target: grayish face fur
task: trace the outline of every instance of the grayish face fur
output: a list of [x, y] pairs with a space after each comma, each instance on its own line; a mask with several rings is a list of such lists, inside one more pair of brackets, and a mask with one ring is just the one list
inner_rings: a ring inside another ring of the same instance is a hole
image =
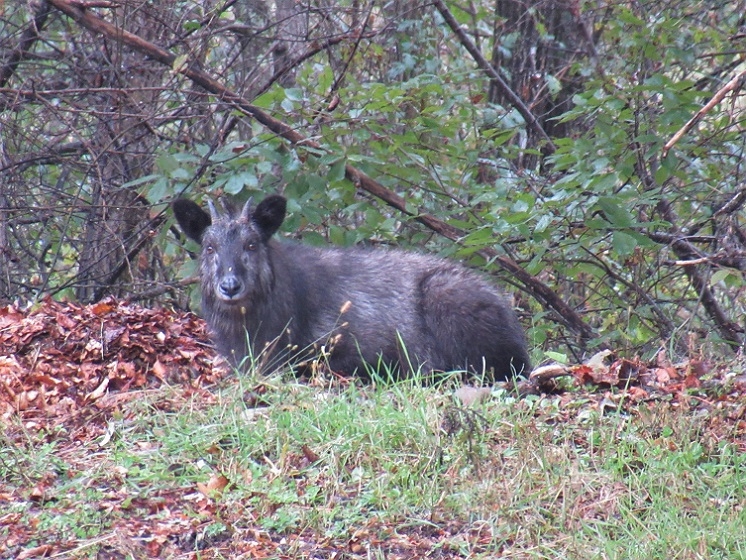
[[267, 265], [266, 246], [264, 237], [251, 219], [251, 201], [248, 201], [239, 215], [232, 206], [226, 205], [226, 212], [221, 215], [211, 209], [212, 224], [204, 232], [202, 237], [201, 272], [203, 296], [227, 306], [236, 305], [249, 306], [252, 298], [258, 297], [271, 280], [271, 272]]

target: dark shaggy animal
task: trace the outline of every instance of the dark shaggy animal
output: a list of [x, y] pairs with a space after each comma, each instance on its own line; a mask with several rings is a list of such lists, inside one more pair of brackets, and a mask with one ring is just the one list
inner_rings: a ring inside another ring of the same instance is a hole
[[240, 212], [227, 202], [224, 213], [218, 213], [211, 202], [209, 215], [193, 202], [182, 198], [173, 202], [174, 215], [185, 234], [202, 245], [200, 261], [202, 309], [219, 351], [238, 365], [250, 353], [257, 357], [261, 352], [279, 360], [297, 359], [324, 347], [328, 354], [328, 365], [335, 373], [368, 375], [366, 364], [376, 367], [384, 364], [404, 375], [421, 366], [425, 372], [464, 370], [498, 380], [529, 372], [529, 361], [523, 331], [511, 306], [493, 286], [459, 264], [431, 256], [394, 250], [318, 248], [272, 238], [286, 215], [286, 200], [280, 195], [269, 195], [253, 209], [250, 200]]

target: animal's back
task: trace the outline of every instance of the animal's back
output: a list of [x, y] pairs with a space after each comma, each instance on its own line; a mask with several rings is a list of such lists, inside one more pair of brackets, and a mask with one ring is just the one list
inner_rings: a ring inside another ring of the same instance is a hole
[[426, 370], [448, 371], [457, 369], [481, 372], [492, 368], [499, 379], [528, 370], [529, 362], [521, 327], [511, 306], [497, 289], [479, 275], [454, 262], [427, 255], [397, 250], [347, 248], [314, 248], [298, 244], [276, 242], [276, 252], [286, 253], [281, 258], [295, 267], [293, 274], [305, 275], [308, 289], [302, 300], [303, 313], [312, 312], [308, 330], [298, 333], [300, 346], [326, 340], [338, 333], [331, 359], [331, 368], [346, 371], [363, 368], [361, 362], [399, 364], [404, 368], [421, 366]]

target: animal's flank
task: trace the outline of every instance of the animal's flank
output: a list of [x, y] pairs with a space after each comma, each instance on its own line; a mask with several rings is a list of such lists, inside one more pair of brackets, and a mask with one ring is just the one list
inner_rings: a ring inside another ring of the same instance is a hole
[[275, 358], [285, 359], [294, 351], [325, 345], [330, 348], [329, 366], [337, 372], [365, 374], [365, 364], [384, 363], [406, 374], [410, 365], [430, 371], [468, 370], [477, 373], [491, 373], [497, 380], [528, 372], [529, 362], [523, 331], [510, 304], [490, 283], [457, 263], [435, 257], [401, 251], [327, 248], [323, 249], [277, 240], [273, 236], [285, 218], [286, 200], [278, 195], [270, 195], [254, 208], [250, 201], [239, 210], [228, 202], [221, 213], [212, 204], [209, 214], [191, 201], [179, 199], [172, 205], [181, 230], [202, 245], [200, 268], [203, 313], [211, 329], [219, 351], [238, 363], [251, 352], [272, 352]]

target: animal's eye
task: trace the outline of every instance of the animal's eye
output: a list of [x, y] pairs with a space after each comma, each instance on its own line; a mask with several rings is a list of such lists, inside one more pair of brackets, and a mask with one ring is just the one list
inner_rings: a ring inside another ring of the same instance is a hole
[[258, 248], [257, 247], [256, 243], [248, 243], [246, 246], [246, 250], [249, 251], [254, 251]]
[[211, 245], [207, 245], [204, 249], [207, 254], [211, 254], [214, 253], [214, 247]]

